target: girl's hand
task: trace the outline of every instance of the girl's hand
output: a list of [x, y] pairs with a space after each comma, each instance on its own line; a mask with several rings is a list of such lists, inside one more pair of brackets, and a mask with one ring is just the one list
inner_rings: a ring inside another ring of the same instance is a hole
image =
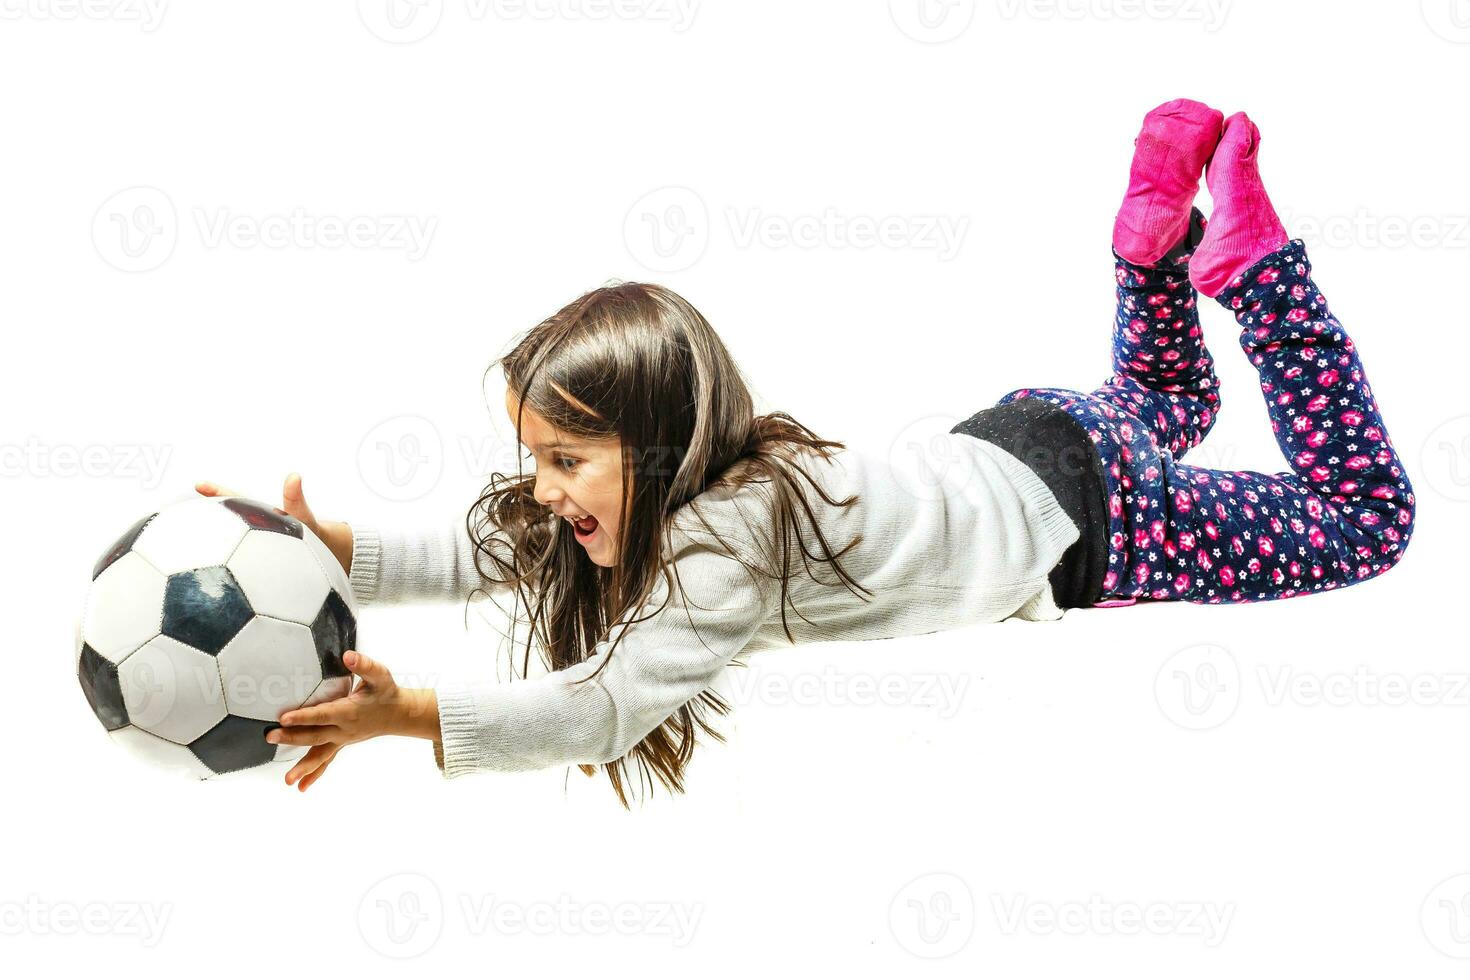
[[[295, 472], [286, 477], [283, 490], [283, 512], [299, 520], [326, 545], [346, 573], [350, 574], [353, 551], [353, 541], [351, 527], [344, 522], [318, 521], [304, 499], [301, 476]], [[195, 485], [196, 492], [208, 497], [242, 495], [207, 482], [200, 482]]]
[[337, 743], [323, 743], [312, 747], [284, 777], [288, 786], [298, 779], [297, 789], [303, 792], [321, 777], [330, 763], [340, 751], [343, 746]]
[[285, 712], [277, 718], [282, 726], [266, 734], [267, 741], [278, 744], [314, 746], [285, 776], [288, 785], [300, 777], [303, 791], [315, 780], [344, 746], [382, 735], [408, 735], [436, 739], [440, 737], [436, 698], [433, 689], [407, 689], [399, 687], [387, 667], [355, 651], [346, 651], [343, 656], [344, 664], [359, 678], [355, 689], [345, 697]]

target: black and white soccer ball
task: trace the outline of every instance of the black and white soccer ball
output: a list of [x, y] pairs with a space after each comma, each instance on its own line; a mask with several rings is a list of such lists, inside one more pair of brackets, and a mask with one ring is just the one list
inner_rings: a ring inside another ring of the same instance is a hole
[[92, 710], [113, 739], [154, 765], [183, 770], [201, 779], [289, 762], [304, 754], [307, 747], [268, 743], [263, 737], [284, 711], [347, 695], [352, 681], [341, 655], [355, 646], [357, 607], [347, 576], [326, 545], [299, 521], [261, 503], [240, 497], [198, 497], [175, 503], [135, 523], [95, 564], [77, 631], [76, 674]]

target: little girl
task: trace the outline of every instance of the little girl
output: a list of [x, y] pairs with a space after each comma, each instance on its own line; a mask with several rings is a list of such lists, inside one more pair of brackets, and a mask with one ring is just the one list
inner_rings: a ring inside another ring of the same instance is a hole
[[[468, 599], [479, 590], [524, 601], [529, 629], [517, 680], [399, 689], [386, 667], [352, 650], [343, 659], [361, 681], [349, 697], [284, 713], [269, 740], [312, 747], [284, 777], [305, 791], [345, 745], [385, 733], [428, 737], [444, 776], [578, 764], [590, 776], [602, 765], [625, 806], [627, 763], [678, 791], [699, 730], [719, 739], [704, 715], [729, 709], [708, 687], [737, 655], [792, 643], [901, 636], [1005, 619], [1054, 620], [1067, 608], [1169, 599], [1234, 604], [1332, 589], [1381, 574], [1401, 559], [1412, 529], [1414, 495], [1382, 421], [1354, 347], [1312, 280], [1303, 241], [1288, 239], [1257, 172], [1258, 130], [1243, 113], [1229, 118], [1192, 100], [1172, 100], [1146, 115], [1113, 236], [1118, 298], [1112, 377], [1089, 394], [1060, 388], [1022, 388], [953, 428], [940, 486], [918, 494], [888, 462], [819, 437], [782, 412], [757, 417], [739, 370], [706, 320], [676, 293], [654, 285], [626, 284], [592, 290], [528, 332], [503, 359], [507, 410], [537, 466], [533, 474], [497, 475], [466, 517], [442, 528], [393, 530], [314, 520], [294, 473], [286, 482], [284, 507], [329, 543], [362, 603]], [[1234, 312], [1290, 470], [1273, 474], [1198, 468], [1177, 461], [1204, 438], [1218, 414], [1217, 378], [1199, 326], [1196, 289]], [[1204, 168], [1215, 210], [1208, 224], [1193, 203]], [[549, 670], [528, 679], [533, 645]]]

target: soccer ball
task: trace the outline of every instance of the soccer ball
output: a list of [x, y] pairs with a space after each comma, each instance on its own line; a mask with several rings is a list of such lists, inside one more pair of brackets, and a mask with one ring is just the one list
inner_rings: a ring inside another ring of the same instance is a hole
[[167, 506], [135, 523], [96, 562], [77, 629], [76, 670], [84, 695], [110, 737], [152, 764], [184, 771], [201, 779], [293, 761], [305, 753], [307, 747], [271, 744], [263, 738], [282, 712], [349, 694], [352, 678], [341, 657], [355, 647], [357, 606], [346, 574], [327, 546], [299, 521], [266, 505], [241, 497], [197, 497]]

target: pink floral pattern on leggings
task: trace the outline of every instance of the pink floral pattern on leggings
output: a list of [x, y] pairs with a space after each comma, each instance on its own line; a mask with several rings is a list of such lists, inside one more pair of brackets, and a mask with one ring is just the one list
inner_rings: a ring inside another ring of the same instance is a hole
[[1383, 573], [1403, 556], [1414, 522], [1414, 494], [1378, 410], [1355, 347], [1312, 280], [1304, 243], [1297, 238], [1259, 261], [1227, 286], [1217, 300], [1233, 313], [1241, 328], [1240, 346], [1257, 369], [1275, 436], [1291, 469], [1273, 473], [1211, 469], [1178, 462], [1208, 434], [1220, 408], [1217, 377], [1200, 329], [1196, 293], [1188, 280], [1187, 251], [1145, 268], [1115, 255], [1118, 299], [1112, 377], [1090, 394], [1055, 388], [1019, 389], [1000, 400], [1037, 397], [1064, 408], [1087, 428], [1104, 461], [1109, 494], [1110, 548], [1103, 598], [1179, 599], [1204, 603], [1235, 603], [1289, 597], [1348, 585]]

